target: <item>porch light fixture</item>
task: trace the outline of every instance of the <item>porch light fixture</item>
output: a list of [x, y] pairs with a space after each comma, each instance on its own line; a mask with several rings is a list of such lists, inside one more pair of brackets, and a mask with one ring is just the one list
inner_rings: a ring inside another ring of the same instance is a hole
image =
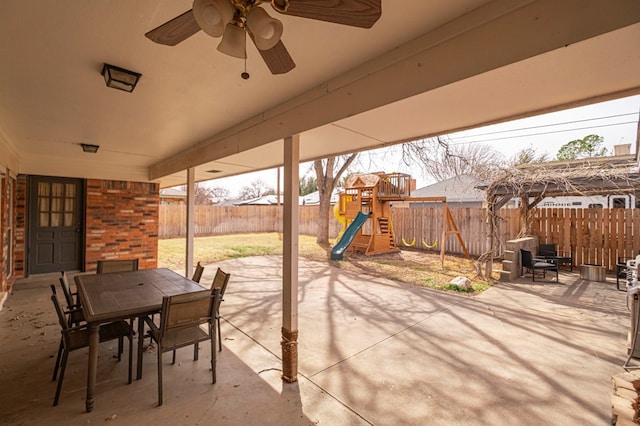
[[95, 145], [82, 143], [80, 144], [84, 152], [89, 153], [97, 153], [98, 149], [99, 149], [99, 145]]
[[104, 63], [101, 74], [102, 74], [108, 87], [128, 92], [132, 92], [136, 86], [141, 76], [141, 74], [112, 65]]

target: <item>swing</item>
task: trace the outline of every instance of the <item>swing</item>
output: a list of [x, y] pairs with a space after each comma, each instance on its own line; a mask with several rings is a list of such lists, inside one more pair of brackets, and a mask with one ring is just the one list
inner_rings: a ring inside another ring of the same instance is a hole
[[416, 241], [415, 236], [411, 243], [408, 243], [403, 236], [402, 241], [402, 242], [405, 246], [410, 247], [415, 245], [416, 243]]
[[438, 242], [437, 238], [432, 245], [427, 244], [423, 239], [422, 243], [424, 247], [431, 249], [436, 247], [438, 243]]

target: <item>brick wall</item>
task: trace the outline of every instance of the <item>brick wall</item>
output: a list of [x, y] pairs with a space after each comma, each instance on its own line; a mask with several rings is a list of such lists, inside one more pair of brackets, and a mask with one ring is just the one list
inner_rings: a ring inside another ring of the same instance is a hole
[[15, 213], [14, 264], [15, 276], [24, 277], [25, 273], [25, 265], [26, 235], [25, 228], [26, 224], [27, 184], [27, 175], [18, 175], [15, 188]]
[[[15, 246], [17, 222], [15, 219], [16, 205], [15, 201], [16, 197], [17, 189], [16, 181], [7, 174], [1, 179], [0, 190], [2, 193], [0, 197], [1, 201], [0, 206], [0, 291], [9, 292], [19, 274], [16, 267], [16, 251]], [[10, 250], [14, 250], [11, 264], [12, 274], [8, 276], [7, 262]], [[9, 237], [9, 218], [10, 214], [14, 218], [13, 225], [11, 232], [11, 237]], [[13, 196], [13, 202], [14, 210], [10, 212], [10, 206], [9, 197]], [[13, 194], [10, 190], [10, 183], [13, 187]], [[10, 244], [14, 244], [13, 249]]]
[[158, 184], [120, 181], [91, 180], [87, 181], [86, 208], [86, 246], [85, 269], [91, 271], [96, 269], [97, 260], [124, 259], [139, 258], [139, 269], [157, 268], [159, 193]]
[[6, 265], [7, 255], [9, 249], [7, 231], [8, 219], [7, 215], [8, 205], [7, 198], [8, 194], [7, 177], [0, 179], [0, 192], [1, 190], [0, 199], [0, 292], [5, 292], [9, 290], [9, 287], [7, 281], [7, 275], [5, 265]]

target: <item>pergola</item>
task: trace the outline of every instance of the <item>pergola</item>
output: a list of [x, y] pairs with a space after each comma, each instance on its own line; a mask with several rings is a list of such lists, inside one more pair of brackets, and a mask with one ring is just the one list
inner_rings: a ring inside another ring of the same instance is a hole
[[640, 194], [640, 175], [637, 170], [638, 166], [635, 156], [627, 155], [616, 157], [600, 157], [579, 160], [524, 164], [508, 170], [504, 174], [493, 181], [486, 189], [490, 209], [497, 210], [506, 204], [511, 198], [518, 197], [522, 199], [521, 208], [526, 211], [536, 206], [543, 198], [560, 196], [614, 194]]
[[520, 213], [523, 220], [520, 236], [530, 235], [530, 219], [532, 210], [546, 197], [599, 195], [627, 194], [640, 195], [640, 177], [637, 160], [633, 154], [624, 156], [588, 158], [579, 160], [524, 164], [507, 170], [486, 187], [489, 215], [489, 236], [491, 243], [487, 266], [489, 274], [494, 254], [497, 249], [494, 231], [497, 227], [498, 210], [513, 198], [520, 198]]

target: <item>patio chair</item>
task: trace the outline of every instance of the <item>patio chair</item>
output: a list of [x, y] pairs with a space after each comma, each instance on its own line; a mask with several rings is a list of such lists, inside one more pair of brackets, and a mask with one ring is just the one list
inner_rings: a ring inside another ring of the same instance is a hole
[[127, 272], [132, 271], [138, 270], [138, 259], [120, 260], [97, 260], [97, 273]]
[[219, 351], [222, 351], [220, 324], [219, 306], [224, 299], [224, 295], [231, 275], [230, 273], [225, 273], [222, 269], [218, 268], [216, 274], [212, 283], [211, 291], [213, 292], [214, 289], [219, 289], [220, 293], [220, 303], [216, 307], [215, 314], [215, 318], [217, 322], [218, 341], [219, 347]]
[[[191, 280], [195, 282], [199, 283], [202, 277], [204, 270], [204, 266], [203, 266], [198, 262], [192, 276]], [[150, 319], [151, 317], [151, 321], [155, 321], [155, 314], [151, 314]], [[146, 335], [146, 336], [150, 338], [150, 344], [153, 340], [150, 334]], [[174, 352], [174, 360], [175, 358], [175, 350]]]
[[[83, 310], [77, 292], [72, 292], [66, 272], [61, 270], [61, 276], [59, 279], [67, 305], [67, 310], [69, 313], [69, 326], [77, 325], [85, 321]], [[123, 351], [123, 338], [120, 338], [118, 344], [118, 358], [119, 360]], [[60, 344], [60, 349], [58, 353], [58, 357], [59, 359], [62, 347], [62, 341]], [[55, 371], [54, 376], [52, 380], [55, 380]]]
[[[159, 327], [149, 318], [145, 319], [150, 329], [150, 333], [153, 339], [157, 344], [158, 368], [158, 406], [163, 405], [162, 358], [162, 354], [169, 351], [173, 351], [173, 357], [172, 364], [175, 363], [175, 350], [182, 347], [194, 345], [194, 361], [198, 361], [198, 343], [209, 340], [211, 347], [211, 361], [212, 383], [216, 382], [215, 319], [214, 315], [215, 307], [219, 304], [220, 296], [219, 290], [215, 289], [213, 293], [207, 290], [163, 297], [160, 323]], [[206, 331], [201, 328], [201, 324], [207, 324]]]
[[573, 269], [573, 260], [571, 254], [570, 256], [558, 255], [557, 248], [556, 244], [551, 243], [549, 244], [539, 244], [538, 249], [538, 255], [536, 256], [550, 263], [554, 263], [559, 265], [568, 264], [571, 272]]
[[[618, 257], [616, 265], [616, 286], [617, 290], [622, 291], [627, 291], [626, 285], [628, 268], [627, 265], [627, 261], [635, 259], [632, 257]], [[620, 282], [621, 278], [624, 284], [624, 288], [620, 288]]]
[[65, 271], [61, 271], [61, 276], [59, 280], [64, 296], [66, 303], [66, 308], [70, 313], [70, 325], [77, 325], [85, 320], [81, 305], [78, 296], [77, 292], [72, 292], [70, 286], [67, 275]]
[[[231, 278], [231, 274], [225, 273], [222, 269], [218, 268], [211, 284], [211, 293], [213, 296], [213, 291], [217, 289], [220, 291], [220, 298], [217, 305], [214, 306], [214, 310], [212, 313], [212, 315], [215, 319], [218, 325], [218, 351], [222, 352], [222, 336], [220, 332], [220, 305], [224, 299], [224, 293], [227, 289], [227, 285], [229, 282], [229, 278]], [[173, 354], [173, 362], [176, 363], [176, 352], [174, 349]], [[193, 349], [196, 354], [198, 352], [197, 343]], [[150, 319], [153, 321], [153, 314]]]
[[532, 279], [535, 283], [535, 277], [537, 269], [543, 271], [543, 278], [546, 277], [546, 271], [556, 271], [556, 282], [559, 282], [559, 275], [558, 265], [553, 263], [547, 262], [541, 259], [533, 257], [533, 256], [530, 250], [520, 249], [521, 255], [521, 261], [522, 267], [531, 271], [532, 273]]
[[[65, 286], [63, 280], [66, 280], [63, 270], [63, 276], [60, 281], [67, 303], [65, 313], [67, 324], [71, 327], [79, 324], [85, 321], [81, 306], [74, 304], [69, 304], [68, 290], [65, 290]], [[61, 335], [61, 338], [57, 354], [52, 378], [52, 382], [56, 380], [59, 367], [64, 347], [64, 342]], [[51, 285], [52, 295], [58, 296], [54, 284]], [[68, 282], [66, 282], [67, 286]]]
[[539, 244], [538, 249], [538, 256], [541, 257], [553, 257], [557, 256], [557, 252], [556, 245], [554, 244]]
[[63, 270], [59, 279], [63, 292], [68, 308], [75, 306], [79, 306], [80, 304], [78, 297], [78, 292], [72, 292], [68, 279], [68, 277], [64, 270]]
[[202, 277], [204, 271], [204, 267], [198, 262], [192, 276], [191, 280], [195, 282], [199, 283]]
[[[70, 326], [67, 314], [62, 308], [58, 300], [54, 285], [51, 285], [52, 292], [51, 299], [55, 309], [61, 328], [63, 346], [62, 357], [61, 361], [56, 360], [56, 372], [60, 362], [60, 369], [53, 406], [58, 405], [61, 390], [69, 353], [76, 350], [89, 347], [89, 329], [87, 324], [82, 325]], [[108, 323], [100, 326], [99, 333], [99, 342], [104, 342], [127, 337], [129, 341], [128, 383], [132, 382], [132, 362], [133, 330], [124, 320]]]

